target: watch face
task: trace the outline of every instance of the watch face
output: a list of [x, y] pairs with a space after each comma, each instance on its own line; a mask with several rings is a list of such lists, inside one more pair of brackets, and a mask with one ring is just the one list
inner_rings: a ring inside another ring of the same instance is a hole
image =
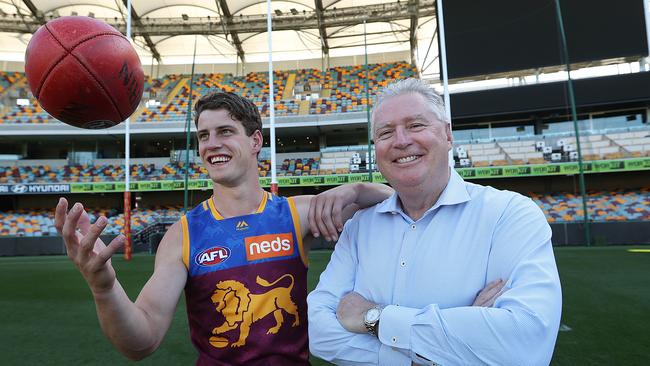
[[376, 308], [373, 308], [368, 310], [365, 316], [365, 322], [369, 324], [374, 323], [379, 319], [380, 315], [380, 310]]

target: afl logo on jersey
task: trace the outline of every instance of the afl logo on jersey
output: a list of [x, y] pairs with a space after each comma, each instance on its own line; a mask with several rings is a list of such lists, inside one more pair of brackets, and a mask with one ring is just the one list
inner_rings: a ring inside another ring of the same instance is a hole
[[226, 247], [212, 247], [201, 252], [195, 257], [195, 261], [197, 265], [204, 266], [211, 266], [219, 264], [225, 262], [230, 256], [230, 249]]

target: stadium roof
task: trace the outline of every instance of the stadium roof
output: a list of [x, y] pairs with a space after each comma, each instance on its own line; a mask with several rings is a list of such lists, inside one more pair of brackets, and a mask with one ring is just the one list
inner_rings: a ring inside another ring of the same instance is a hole
[[[273, 59], [279, 61], [285, 60], [318, 59], [325, 55], [332, 57], [364, 54], [364, 19], [366, 23], [368, 53], [410, 52], [421, 70], [436, 63], [437, 50], [436, 41], [435, 0], [290, 0], [286, 1], [273, 1]], [[267, 61], [268, 47], [266, 28], [266, 1], [254, 0], [132, 0], [132, 30], [134, 41], [143, 63], [190, 64], [196, 38], [197, 46], [197, 63], [261, 62]], [[54, 17], [78, 14], [103, 19], [125, 33], [127, 0], [0, 0], [0, 60], [22, 61], [27, 43], [37, 27]]]

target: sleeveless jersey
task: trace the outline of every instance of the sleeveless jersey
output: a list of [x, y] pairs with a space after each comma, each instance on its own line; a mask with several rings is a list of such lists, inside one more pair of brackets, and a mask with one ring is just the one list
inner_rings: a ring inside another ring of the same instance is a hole
[[274, 196], [266, 192], [256, 213], [224, 219], [216, 209], [211, 198], [196, 207], [181, 218], [183, 234], [183, 260], [189, 271], [185, 292], [191, 340], [200, 353], [196, 365], [309, 365], [306, 295], [307, 260], [302, 244], [299, 217], [292, 199]]

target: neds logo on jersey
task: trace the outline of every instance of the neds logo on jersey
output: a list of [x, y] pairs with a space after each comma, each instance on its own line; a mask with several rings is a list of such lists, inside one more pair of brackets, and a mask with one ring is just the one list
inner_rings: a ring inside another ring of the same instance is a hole
[[279, 257], [292, 255], [294, 252], [293, 233], [281, 233], [279, 234], [269, 234], [245, 238], [247, 260], [250, 261], [267, 258]]
[[211, 266], [219, 264], [225, 262], [230, 256], [230, 249], [226, 247], [220, 247], [216, 246], [205, 250], [200, 253], [195, 257], [195, 261], [197, 265], [204, 266]]

